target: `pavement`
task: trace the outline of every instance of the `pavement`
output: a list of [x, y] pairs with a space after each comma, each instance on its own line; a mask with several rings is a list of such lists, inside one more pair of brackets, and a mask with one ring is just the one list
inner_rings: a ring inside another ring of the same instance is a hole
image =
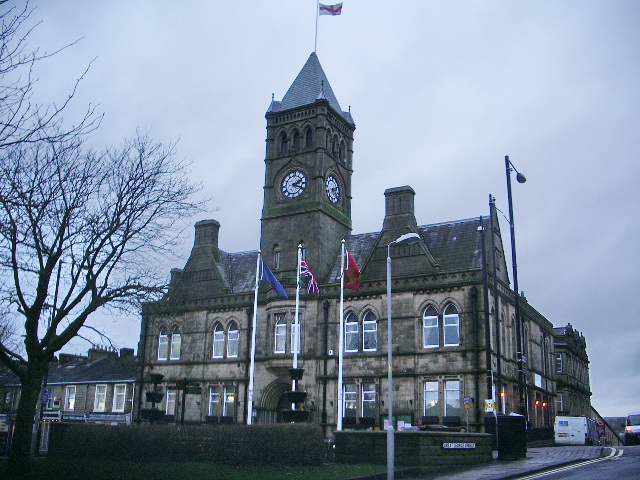
[[599, 446], [554, 446], [550, 447], [528, 447], [526, 458], [516, 460], [502, 461], [497, 459], [497, 452], [494, 452], [494, 458], [491, 462], [478, 465], [445, 473], [441, 471], [436, 474], [421, 476], [411, 476], [399, 477], [396, 473], [396, 477], [405, 480], [504, 480], [532, 474], [549, 469], [570, 464], [602, 457], [611, 453], [612, 448]]
[[[528, 447], [526, 457], [518, 460], [498, 460], [498, 453], [494, 451], [494, 457], [491, 462], [468, 466], [462, 466], [450, 469], [442, 469], [435, 473], [417, 474], [415, 469], [404, 469], [396, 467], [395, 478], [405, 480], [508, 480], [538, 473], [547, 470], [594, 459], [609, 455], [620, 449], [615, 447], [589, 446], [548, 446], [544, 447]], [[353, 478], [349, 480], [386, 480], [386, 472], [378, 474]]]

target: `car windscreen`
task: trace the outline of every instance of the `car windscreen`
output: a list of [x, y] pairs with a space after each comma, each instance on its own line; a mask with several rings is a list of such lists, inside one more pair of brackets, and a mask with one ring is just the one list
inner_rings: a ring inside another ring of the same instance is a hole
[[629, 415], [627, 419], [627, 425], [640, 425], [640, 414], [636, 414], [638, 415]]

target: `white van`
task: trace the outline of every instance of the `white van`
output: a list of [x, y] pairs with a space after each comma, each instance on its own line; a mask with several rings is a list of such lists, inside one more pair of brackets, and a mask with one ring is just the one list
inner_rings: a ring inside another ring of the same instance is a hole
[[636, 413], [631, 413], [627, 416], [625, 430], [625, 445], [640, 444], [640, 412], [634, 412]]
[[559, 445], [598, 445], [597, 425], [595, 421], [586, 417], [579, 417], [557, 416], [555, 423], [555, 443]]

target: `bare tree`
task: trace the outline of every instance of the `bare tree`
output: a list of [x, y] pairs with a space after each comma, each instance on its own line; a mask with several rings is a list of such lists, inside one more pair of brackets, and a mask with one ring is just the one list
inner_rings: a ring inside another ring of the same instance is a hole
[[[42, 105], [31, 101], [38, 80], [33, 70], [38, 62], [52, 57], [61, 51], [75, 44], [77, 41], [59, 48], [52, 52], [43, 52], [38, 49], [30, 50], [27, 43], [28, 36], [37, 25], [28, 25], [33, 11], [28, 3], [22, 9], [14, 6], [0, 14], [0, 148], [26, 142], [36, 142], [44, 140], [54, 140], [87, 133], [99, 125], [102, 115], [96, 115], [95, 106], [89, 105], [85, 113], [75, 125], [62, 128], [63, 120], [62, 114], [73, 98], [77, 88], [88, 68], [76, 81], [68, 96], [57, 105]], [[8, 3], [0, 0], [0, 5]]]
[[[176, 159], [174, 144], [164, 145], [138, 133], [121, 145], [97, 152], [87, 147], [86, 134], [97, 126], [92, 110], [76, 125], [65, 130], [60, 107], [51, 109], [30, 105], [27, 101], [33, 86], [31, 73], [34, 61], [43, 56], [23, 54], [24, 36], [16, 34], [30, 12], [25, 10], [3, 19], [0, 34], [0, 202], [0, 311], [19, 317], [21, 345], [0, 338], [0, 361], [22, 381], [9, 467], [11, 472], [16, 473], [28, 467], [34, 417], [45, 373], [55, 353], [76, 336], [92, 313], [105, 304], [125, 308], [143, 301], [157, 298], [166, 290], [159, 256], [172, 251], [177, 237], [176, 223], [194, 214], [202, 205], [192, 200], [199, 187], [190, 182], [183, 162]], [[25, 67], [28, 73], [25, 77], [15, 76], [14, 64]]]
[[194, 213], [199, 206], [190, 200], [197, 189], [189, 182], [183, 163], [175, 160], [173, 147], [152, 142], [147, 136], [138, 135], [118, 148], [110, 149], [101, 154], [84, 150], [82, 142], [75, 138], [64, 141], [28, 143], [12, 149], [2, 160], [0, 194], [0, 268], [2, 276], [12, 279], [12, 295], [8, 298], [10, 305], [24, 319], [24, 356], [0, 340], [0, 361], [21, 379], [22, 388], [11, 455], [23, 461], [28, 456], [33, 418], [44, 375], [54, 354], [78, 334], [90, 315], [103, 305], [114, 304], [124, 307], [155, 298], [164, 293], [165, 283], [158, 280], [160, 273], [154, 266], [162, 264], [158, 254], [171, 251], [175, 244], [176, 222]]

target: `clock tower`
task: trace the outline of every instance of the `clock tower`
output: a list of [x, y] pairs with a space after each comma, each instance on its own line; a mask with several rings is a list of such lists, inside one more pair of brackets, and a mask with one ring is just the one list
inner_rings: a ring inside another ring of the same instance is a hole
[[342, 111], [316, 55], [313, 52], [281, 101], [273, 100], [266, 114], [267, 124], [264, 199], [261, 223], [261, 249], [263, 257], [275, 272], [281, 272], [282, 281], [290, 285], [295, 284], [298, 244], [303, 245], [307, 262], [321, 284], [327, 280], [341, 247], [341, 240], [351, 234], [351, 185], [354, 123], [350, 113]]

